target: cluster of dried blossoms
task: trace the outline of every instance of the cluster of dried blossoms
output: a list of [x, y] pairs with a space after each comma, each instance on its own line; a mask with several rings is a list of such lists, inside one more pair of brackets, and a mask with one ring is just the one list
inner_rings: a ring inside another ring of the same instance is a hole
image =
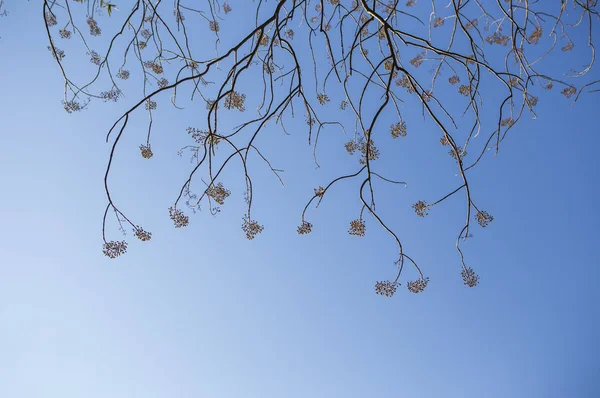
[[244, 104], [246, 98], [246, 94], [241, 94], [235, 91], [233, 91], [226, 95], [224, 104], [225, 108], [230, 109], [236, 109], [242, 112], [246, 110]]
[[121, 95], [121, 91], [116, 88], [114, 88], [109, 91], [101, 92], [100, 94], [100, 98], [101, 98], [105, 101], [110, 101], [117, 102]]
[[459, 88], [459, 93], [465, 96], [470, 96], [471, 94], [471, 86], [469, 85], [461, 85]]
[[47, 47], [48, 49], [51, 53], [53, 57], [54, 58], [60, 61], [61, 61], [65, 58], [65, 54], [63, 50], [61, 50], [55, 46], [54, 47], [48, 46]]
[[224, 12], [226, 13], [224, 14], [227, 14], [232, 11], [232, 9], [230, 5], [226, 2], [224, 3], [223, 3], [222, 7]]
[[515, 122], [512, 117], [507, 117], [501, 121], [501, 126], [504, 127], [511, 127], [513, 126]]
[[397, 123], [390, 126], [390, 132], [392, 137], [394, 138], [405, 137], [407, 134], [407, 127], [405, 121], [401, 121]]
[[496, 44], [504, 46], [506, 46], [510, 40], [510, 36], [508, 36], [504, 35], [499, 32], [496, 32], [486, 37], [485, 41], [489, 44]]
[[145, 109], [148, 110], [154, 110], [157, 108], [157, 104], [155, 101], [148, 99], [145, 103]]
[[538, 44], [541, 37], [542, 37], [543, 31], [541, 26], [537, 26], [529, 37], [528, 40], [529, 40], [531, 44]]
[[376, 147], [372, 139], [368, 139], [361, 142], [358, 148], [362, 155], [359, 161], [360, 164], [366, 164], [367, 160], [372, 161], [378, 159], [380, 155], [379, 151]]
[[396, 80], [396, 85], [405, 88], [409, 94], [411, 94], [415, 93], [415, 90], [409, 78], [405, 73], [400, 79]]
[[170, 207], [169, 210], [169, 214], [172, 221], [173, 221], [176, 228], [185, 227], [189, 225], [189, 217], [185, 215], [182, 211], [176, 208]]
[[242, 229], [245, 233], [248, 240], [252, 240], [253, 239], [264, 230], [264, 226], [260, 225], [257, 221], [251, 219], [246, 215], [243, 219]]
[[459, 76], [455, 75], [452, 75], [448, 80], [448, 81], [451, 85], [455, 85], [460, 82], [460, 80]]
[[469, 267], [470, 268], [464, 268], [461, 272], [461, 276], [465, 285], [469, 287], [474, 287], [478, 284], [479, 280], [479, 276], [475, 273], [473, 269]]
[[217, 21], [211, 20], [213, 21], [209, 21], [209, 29], [214, 32], [218, 32], [220, 30], [219, 23]]
[[419, 54], [410, 60], [410, 64], [414, 66], [416, 68], [420, 67], [423, 62], [423, 55]]
[[440, 144], [443, 146], [448, 146], [450, 143], [447, 137], [445, 135], [440, 138]]
[[66, 29], [63, 29], [59, 30], [59, 36], [63, 39], [70, 39], [72, 35], [72, 32], [65, 28]]
[[199, 144], [204, 145], [206, 141], [207, 145], [213, 145], [217, 146], [220, 143], [221, 139], [217, 134], [211, 134], [207, 131], [202, 130], [191, 127], [188, 127], [186, 130], [188, 134], [190, 134], [192, 138]]
[[563, 95], [567, 98], [569, 98], [575, 94], [576, 94], [577, 90], [574, 86], [569, 86], [561, 91], [562, 95]]
[[269, 36], [264, 33], [260, 31], [258, 32], [256, 32], [256, 37], [259, 42], [260, 47], [261, 46], [265, 46], [265, 47], [269, 45]]
[[392, 297], [396, 291], [398, 286], [399, 286], [399, 283], [390, 281], [377, 281], [375, 285], [375, 290], [377, 294], [388, 297]]
[[318, 95], [317, 93], [317, 99], [320, 104], [323, 105], [324, 105], [331, 101], [330, 100], [327, 94], [323, 93], [319, 93]]
[[165, 71], [164, 70], [161, 64], [157, 62], [151, 61], [145, 61], [143, 64], [145, 68], [150, 69], [155, 73], [157, 74], [161, 74]]
[[485, 211], [478, 211], [476, 215], [476, 219], [480, 226], [484, 228], [488, 226], [490, 222], [492, 222], [494, 218], [489, 214]]
[[87, 23], [89, 27], [90, 31], [90, 34], [93, 36], [97, 36], [101, 35], [101, 30], [98, 25], [96, 21], [92, 18], [90, 17], [88, 18], [87, 19]]
[[123, 80], [127, 80], [130, 76], [130, 72], [129, 71], [124, 69], [120, 69], [117, 75], [118, 78]]
[[164, 88], [168, 86], [169, 85], [169, 81], [165, 78], [162, 78], [157, 81], [158, 88]]
[[140, 33], [142, 37], [146, 40], [148, 40], [151, 36], [152, 34], [150, 30], [149, 29], [145, 29]]
[[62, 102], [65, 110], [69, 113], [80, 111], [82, 107], [80, 103], [74, 100], [70, 100], [68, 101], [64, 101]]
[[412, 207], [417, 215], [420, 217], [424, 217], [428, 215], [428, 210], [429, 206], [427, 205], [425, 201], [420, 200], [413, 204]]
[[90, 62], [98, 66], [102, 64], [102, 58], [96, 51], [92, 51], [89, 53], [90, 57]]
[[427, 287], [429, 280], [429, 278], [418, 278], [420, 279], [414, 281], [408, 282], [407, 287], [410, 292], [417, 294], [421, 292]]
[[151, 149], [150, 145], [140, 145], [140, 147], [139, 147], [142, 157], [146, 159], [149, 159], [153, 157], [153, 153]]
[[366, 225], [363, 219], [357, 219], [350, 222], [350, 227], [348, 232], [350, 235], [362, 237], [365, 236], [366, 230]]
[[230, 196], [231, 192], [225, 188], [221, 182], [217, 183], [218, 184], [213, 184], [206, 190], [206, 194], [214, 200], [220, 205], [223, 205], [226, 198]]
[[126, 241], [111, 241], [109, 242], [105, 242], [103, 246], [103, 251], [104, 255], [110, 258], [115, 258], [127, 252], [127, 245]]
[[440, 27], [444, 25], [445, 21], [443, 18], [437, 17], [436, 17], [433, 22], [434, 29], [435, 28]]
[[47, 11], [45, 14], [45, 18], [46, 22], [49, 27], [54, 26], [57, 24], [56, 16], [51, 12]]
[[312, 230], [312, 224], [309, 222], [303, 220], [302, 223], [297, 229], [298, 234], [309, 234]]
[[314, 188], [314, 192], [315, 196], [319, 197], [323, 196], [325, 192], [325, 188], [324, 188], [321, 186], [317, 187], [319, 188]]
[[457, 146], [455, 150], [455, 148], [453, 148], [449, 151], [449, 155], [455, 160], [463, 159], [467, 154], [466, 150], [459, 146]]
[[135, 233], [136, 237], [142, 241], [148, 241], [151, 239], [152, 233], [149, 232], [138, 226], [135, 229]]

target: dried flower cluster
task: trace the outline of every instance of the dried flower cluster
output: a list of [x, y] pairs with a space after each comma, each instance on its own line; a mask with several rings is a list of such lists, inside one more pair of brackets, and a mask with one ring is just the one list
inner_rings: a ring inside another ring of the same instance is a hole
[[325, 192], [325, 188], [324, 188], [321, 186], [317, 187], [319, 188], [314, 188], [314, 192], [315, 196], [319, 197], [323, 196]]
[[174, 11], [174, 15], [176, 23], [181, 23], [185, 20], [185, 16], [184, 15], [179, 9], [175, 9]]
[[485, 211], [478, 211], [476, 215], [476, 219], [480, 226], [484, 228], [489, 225], [489, 223], [493, 221], [494, 217], [489, 214]]
[[306, 221], [302, 221], [302, 223], [297, 229], [298, 234], [302, 235], [304, 234], [308, 234], [312, 232], [312, 225], [311, 223]]
[[525, 100], [526, 104], [531, 107], [536, 106], [538, 102], [538, 97], [528, 95]]
[[377, 294], [388, 297], [392, 297], [396, 291], [398, 286], [399, 286], [399, 283], [390, 281], [379, 281], [375, 283], [375, 288], [376, 294]]
[[145, 61], [143, 64], [145, 68], [150, 69], [155, 73], [157, 74], [161, 74], [165, 71], [164, 70], [161, 64], [157, 62], [151, 61]]
[[148, 99], [145, 103], [145, 109], [148, 110], [154, 110], [157, 108], [157, 104], [155, 101]]
[[405, 121], [401, 121], [397, 123], [390, 126], [390, 132], [393, 138], [405, 137], [407, 134], [407, 127]]
[[433, 22], [434, 29], [435, 28], [440, 27], [444, 25], [445, 21], [443, 18], [437, 17], [436, 17]]
[[567, 98], [569, 98], [575, 94], [576, 94], [577, 90], [573, 85], [562, 90], [561, 93], [563, 95]]
[[571, 51], [574, 47], [574, 43], [570, 41], [564, 46], [560, 49], [564, 52], [568, 52]]
[[330, 100], [327, 94], [323, 93], [318, 93], [317, 96], [318, 101], [321, 105], [325, 105], [326, 103], [330, 102]]
[[441, 137], [439, 141], [442, 146], [446, 146], [450, 145], [450, 143], [447, 137], [447, 135], [446, 137], [445, 135]]
[[151, 239], [152, 233], [144, 230], [144, 229], [138, 226], [135, 229], [135, 233], [136, 237], [142, 241], [148, 241]]
[[350, 235], [362, 237], [365, 236], [366, 230], [366, 226], [364, 220], [360, 219], [357, 219], [350, 222], [350, 227], [348, 232]]
[[226, 198], [230, 196], [231, 192], [225, 188], [221, 182], [217, 183], [218, 184], [213, 184], [206, 190], [206, 194], [214, 200], [220, 205], [223, 205]]
[[420, 200], [413, 204], [412, 207], [417, 215], [420, 217], [424, 217], [428, 215], [428, 210], [429, 206], [427, 205], [425, 201]]
[[252, 240], [253, 239], [264, 230], [264, 226], [260, 225], [257, 221], [251, 219], [246, 215], [243, 219], [242, 229], [245, 233], [248, 240]]
[[59, 30], [59, 36], [63, 39], [70, 39], [72, 35], [72, 32], [69, 30], [65, 28]]
[[152, 35], [151, 31], [149, 29], [145, 29], [140, 33], [142, 37], [146, 40], [148, 40]]
[[221, 139], [218, 135], [214, 134], [215, 133], [211, 134], [207, 131], [196, 129], [197, 128], [188, 127], [186, 130], [188, 134], [190, 134], [192, 138], [199, 144], [204, 145], [206, 141], [208, 145], [212, 145], [216, 146], [220, 143]]
[[89, 53], [90, 57], [90, 62], [98, 66], [102, 64], [102, 59], [99, 54], [95, 51], [92, 51]]
[[528, 39], [530, 43], [538, 45], [536, 44], [538, 44], [543, 32], [541, 26], [537, 26], [529, 37]]
[[97, 36], [101, 35], [101, 30], [98, 25], [96, 21], [92, 18], [90, 17], [88, 18], [87, 19], [87, 23], [89, 27], [90, 31], [90, 34], [93, 36]]
[[111, 241], [104, 243], [103, 247], [103, 251], [104, 255], [112, 259], [113, 259], [127, 252], [127, 243], [124, 241]]
[[185, 227], [189, 225], [189, 217], [185, 215], [182, 211], [176, 208], [170, 207], [169, 210], [169, 214], [171, 219], [174, 223], [175, 227], [178, 228]]
[[256, 33], [256, 38], [258, 41], [260, 46], [265, 46], [265, 47], [269, 45], [269, 36], [262, 32], [263, 31], [259, 31], [257, 32]]
[[459, 146], [457, 146], [455, 150], [455, 148], [451, 148], [449, 152], [450, 156], [455, 160], [463, 159], [467, 154], [467, 151], [461, 147]]
[[420, 67], [423, 62], [423, 56], [420, 54], [417, 55], [417, 56], [410, 60], [410, 64], [414, 66], [416, 68]]
[[469, 287], [474, 287], [478, 284], [479, 280], [479, 276], [475, 273], [473, 269], [469, 267], [470, 268], [464, 268], [461, 272], [461, 276], [465, 285]]
[[512, 117], [508, 117], [502, 120], [501, 121], [501, 126], [504, 127], [511, 127], [513, 126], [515, 122]]
[[368, 139], [361, 142], [358, 149], [362, 155], [359, 161], [361, 165], [362, 164], [366, 164], [367, 160], [372, 161], [378, 159], [380, 155], [379, 151], [376, 147], [372, 139]]
[[510, 39], [510, 37], [502, 34], [500, 32], [496, 32], [486, 37], [485, 41], [489, 44], [496, 44], [500, 45], [505, 46], [507, 45]]
[[396, 80], [396, 85], [400, 86], [406, 89], [409, 94], [411, 94], [415, 92], [415, 90], [410, 80], [406, 74], [404, 74], [401, 79]]
[[216, 21], [212, 20], [213, 21], [209, 21], [209, 29], [214, 32], [218, 32], [220, 28], [219, 25], [220, 24]]
[[459, 76], [455, 75], [452, 75], [448, 80], [448, 81], [451, 85], [455, 85], [460, 82], [460, 80]]
[[69, 113], [80, 111], [82, 108], [81, 104], [74, 100], [71, 100], [67, 101], [62, 101], [65, 110]]
[[45, 18], [46, 22], [49, 27], [54, 26], [57, 24], [56, 16], [51, 12], [49, 11], [48, 10], [45, 14]]
[[164, 88], [168, 86], [169, 85], [169, 81], [165, 78], [162, 78], [157, 81], [158, 88]]
[[222, 8], [223, 6], [223, 12], [224, 10], [225, 14], [227, 14], [232, 11], [232, 9], [230, 5], [229, 6], [228, 2], [224, 2], [226, 3], [223, 3]]
[[56, 47], [47, 46], [48, 49], [51, 53], [54, 59], [58, 59], [56, 60], [61, 61], [65, 58], [65, 54], [64, 51], [59, 49]]
[[225, 108], [230, 109], [236, 109], [242, 112], [246, 110], [244, 104], [246, 98], [246, 94], [241, 94], [235, 91], [233, 91], [226, 95], [224, 104]]
[[471, 92], [471, 86], [469, 85], [461, 85], [459, 88], [459, 93], [465, 96], [470, 96]]
[[142, 157], [146, 159], [149, 159], [153, 157], [153, 153], [151, 149], [150, 145], [140, 145], [140, 147], [139, 147]]
[[100, 93], [100, 98], [102, 98], [106, 103], [106, 101], [110, 101], [117, 102], [121, 95], [121, 91], [117, 88], [113, 88], [112, 90], [106, 91]]
[[120, 69], [117, 75], [118, 78], [123, 80], [127, 80], [130, 76], [130, 72], [129, 71], [124, 69]]
[[417, 294], [421, 292], [427, 287], [429, 280], [429, 278], [418, 278], [420, 279], [414, 281], [408, 282], [407, 287], [409, 291], [415, 294]]

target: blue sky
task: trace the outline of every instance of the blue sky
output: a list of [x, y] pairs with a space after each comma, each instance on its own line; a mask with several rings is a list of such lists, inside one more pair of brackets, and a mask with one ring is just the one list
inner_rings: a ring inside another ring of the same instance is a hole
[[243, 180], [232, 175], [232, 198], [216, 218], [203, 211], [191, 217], [190, 228], [173, 229], [167, 211], [190, 163], [176, 155], [175, 135], [183, 137], [187, 126], [197, 124], [190, 112], [175, 114], [166, 101], [155, 117], [155, 158], [149, 163], [136, 153], [144, 133], [131, 132], [122, 145], [113, 179], [119, 202], [154, 235], [150, 243], [132, 241], [127, 255], [111, 261], [101, 253], [100, 219], [105, 205], [102, 180], [109, 150], [103, 136], [121, 109], [120, 104], [95, 104], [83, 112], [68, 116], [60, 105], [62, 86], [57, 69], [48, 53], [38, 3], [13, 2], [8, 17], [0, 19], [1, 76], [0, 216], [0, 396], [14, 398], [251, 397], [600, 397], [598, 258], [598, 172], [597, 97], [589, 96], [573, 107], [556, 95], [538, 104], [538, 120], [524, 117], [496, 157], [489, 157], [475, 174], [477, 201], [496, 218], [487, 230], [474, 229], [475, 238], [465, 246], [468, 264], [480, 274], [482, 284], [473, 290], [463, 286], [453, 240], [463, 218], [460, 199], [434, 209], [426, 219], [416, 218], [409, 205], [435, 189], [434, 175], [452, 160], [419, 160], [415, 153], [440, 137], [426, 128], [408, 135], [389, 162], [393, 177], [409, 179], [408, 189], [381, 185], [380, 202], [412, 256], [416, 257], [431, 281], [425, 293], [413, 296], [403, 285], [392, 299], [381, 298], [372, 291], [375, 281], [389, 278], [394, 269], [393, 241], [367, 218], [367, 236], [361, 239], [347, 235], [348, 223], [361, 211], [354, 184], [342, 187], [316, 211], [309, 212], [315, 231], [306, 237], [295, 234], [302, 208], [315, 186], [326, 183], [336, 165], [350, 164], [335, 137], [325, 143], [320, 152], [337, 151], [316, 170], [300, 122], [289, 137], [274, 129], [266, 143], [277, 166], [285, 169], [285, 189], [266, 173], [258, 172], [254, 214], [265, 226], [265, 232], [249, 243], [241, 231]]

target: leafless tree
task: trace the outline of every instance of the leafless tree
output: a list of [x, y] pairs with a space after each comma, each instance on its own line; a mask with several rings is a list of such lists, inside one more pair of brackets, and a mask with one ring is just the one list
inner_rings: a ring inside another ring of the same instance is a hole
[[[169, 211], [175, 227], [186, 227], [190, 220], [181, 208], [197, 209], [203, 202], [215, 213], [231, 194], [219, 179], [226, 166], [239, 161], [244, 169], [246, 210], [241, 227], [249, 240], [262, 232], [264, 227], [252, 217], [253, 191], [250, 156], [264, 163], [279, 181], [280, 173], [257, 146], [257, 137], [275, 123], [285, 131], [285, 120], [302, 118], [317, 167], [319, 139], [325, 129], [337, 130], [349, 137], [344, 149], [356, 158], [356, 168], [315, 189], [301, 214], [298, 234], [309, 234], [313, 226], [307, 215], [339, 184], [355, 183], [362, 208], [357, 219], [350, 222], [350, 235], [365, 236], [367, 216], [386, 231], [397, 245], [397, 272], [388, 280], [375, 283], [376, 293], [390, 297], [396, 292], [405, 264], [417, 268], [419, 279], [407, 283], [408, 290], [417, 294], [425, 289], [429, 280], [404, 248], [400, 238], [376, 208], [375, 181], [407, 185], [376, 166], [381, 153], [375, 143], [404, 137], [416, 127], [406, 125], [402, 104], [414, 103], [422, 110], [423, 118], [437, 125], [440, 143], [454, 160], [451, 175], [459, 175], [461, 183], [449, 193], [440, 192], [439, 199], [419, 201], [412, 206], [417, 216], [424, 217], [435, 207], [459, 193], [464, 198], [465, 220], [455, 238], [465, 285], [474, 287], [480, 278], [466, 263], [460, 244], [471, 236], [472, 220], [485, 228], [494, 218], [475, 203], [468, 173], [488, 154], [497, 154], [504, 139], [526, 113], [534, 114], [539, 95], [554, 89], [573, 102], [597, 84], [589, 72], [595, 63], [594, 26], [599, 17], [596, 0], [535, 1], [531, 0], [388, 0], [246, 0], [234, 4], [217, 0], [112, 0], [43, 0], [43, 14], [51, 53], [64, 80], [64, 107], [67, 112], [78, 112], [95, 100], [117, 101], [123, 96], [122, 81], [138, 75], [140, 84], [136, 102], [115, 121], [105, 138], [112, 148], [104, 180], [107, 200], [102, 227], [105, 255], [114, 258], [126, 252], [127, 242], [107, 239], [107, 223], [113, 215], [121, 229], [130, 228], [141, 241], [149, 241], [152, 235], [130, 219], [111, 195], [109, 179], [117, 146], [129, 129], [130, 116], [139, 111], [148, 113], [147, 137], [140, 147], [141, 157], [153, 158], [152, 129], [159, 94], [169, 92], [172, 105], [177, 107], [179, 94], [186, 90], [206, 108], [206, 117], [187, 131], [192, 142], [181, 150], [192, 155], [193, 165]], [[75, 57], [87, 54], [95, 76], [82, 82], [75, 79], [60, 41], [77, 41], [81, 50]], [[587, 51], [588, 63], [580, 70], [556, 73], [561, 53], [572, 52], [577, 46]], [[219, 125], [228, 112], [243, 112], [244, 122], [231, 130]], [[245, 93], [239, 88], [242, 77], [260, 83], [261, 90]], [[231, 17], [240, 22], [237, 30], [224, 33], [222, 27]], [[100, 52], [93, 36], [109, 36]], [[246, 111], [246, 97], [257, 104], [254, 112]], [[330, 107], [326, 115], [337, 115], [333, 121], [322, 117], [324, 105]], [[334, 106], [331, 98], [342, 99]]]

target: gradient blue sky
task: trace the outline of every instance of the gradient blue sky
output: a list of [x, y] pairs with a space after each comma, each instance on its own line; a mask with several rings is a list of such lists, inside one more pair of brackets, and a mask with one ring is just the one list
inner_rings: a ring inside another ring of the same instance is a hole
[[290, 137], [274, 131], [271, 139], [284, 149], [273, 154], [288, 183], [284, 190], [266, 173], [259, 179], [254, 214], [265, 226], [264, 233], [249, 243], [239, 229], [243, 212], [242, 185], [228, 184], [236, 198], [215, 218], [204, 212], [192, 216], [189, 229], [174, 230], [166, 213], [190, 163], [177, 156], [171, 135], [185, 135], [185, 127], [196, 124], [191, 115], [168, 111], [156, 114], [155, 160], [147, 163], [136, 152], [144, 131], [124, 141], [114, 179], [118, 200], [154, 234], [151, 243], [131, 242], [128, 254], [114, 261], [102, 256], [100, 223], [105, 204], [102, 179], [109, 149], [103, 138], [121, 106], [97, 104], [79, 114], [67, 115], [61, 105], [62, 82], [48, 51], [38, 1], [9, 3], [10, 16], [0, 19], [0, 135], [0, 182], [0, 397], [6, 398], [325, 397], [546, 397], [600, 397], [600, 351], [598, 229], [599, 139], [595, 116], [599, 97], [589, 96], [573, 107], [556, 95], [538, 106], [538, 121], [526, 117], [506, 142], [499, 156], [486, 159], [477, 175], [477, 199], [496, 217], [493, 223], [465, 246], [469, 264], [480, 274], [482, 284], [473, 290], [463, 286], [453, 240], [464, 214], [459, 199], [434, 210], [427, 219], [418, 219], [409, 207], [426, 192], [438, 196], [429, 181], [448, 160], [418, 162], [415, 152], [439, 138], [425, 129], [407, 137], [388, 167], [410, 182], [409, 189], [381, 186], [381, 202], [412, 256], [417, 258], [431, 281], [425, 293], [413, 296], [402, 287], [392, 300], [375, 295], [372, 284], [393, 274], [394, 243], [371, 222], [362, 241], [345, 233], [360, 209], [355, 186], [343, 187], [309, 217], [315, 226], [311, 236], [296, 235], [300, 212], [313, 187], [325, 184], [338, 158], [325, 159], [316, 171], [300, 125]]

